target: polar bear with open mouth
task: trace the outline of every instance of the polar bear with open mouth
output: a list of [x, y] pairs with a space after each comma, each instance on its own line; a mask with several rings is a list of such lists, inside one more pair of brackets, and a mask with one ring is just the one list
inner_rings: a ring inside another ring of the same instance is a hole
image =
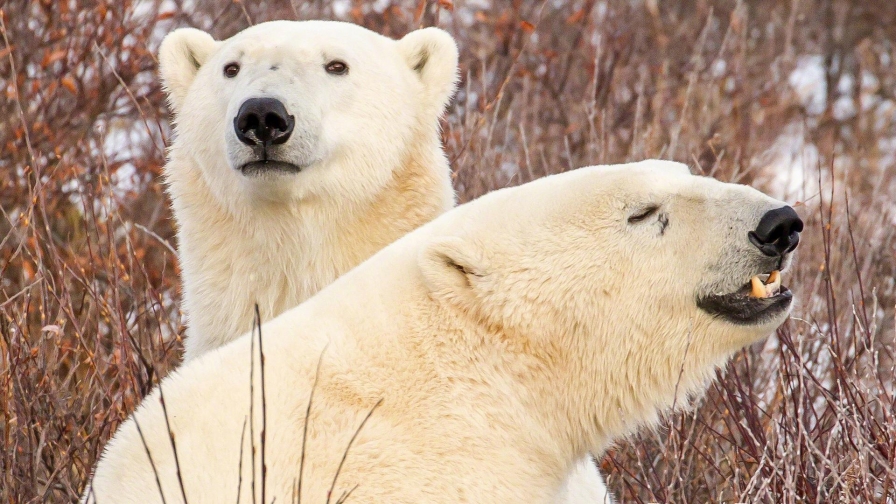
[[772, 333], [788, 316], [793, 297], [782, 281], [804, 225], [791, 207], [748, 187], [692, 176], [684, 165], [656, 160], [626, 165], [584, 168], [492, 193], [449, 212], [395, 242], [303, 304], [263, 325], [262, 336], [248, 335], [181, 368], [163, 381], [109, 442], [86, 496], [90, 502], [143, 503], [176, 502], [204, 503], [270, 501], [419, 503], [496, 502], [551, 503], [569, 470], [589, 452], [601, 453], [611, 441], [657, 419], [659, 413], [705, 390], [715, 370], [736, 351]]

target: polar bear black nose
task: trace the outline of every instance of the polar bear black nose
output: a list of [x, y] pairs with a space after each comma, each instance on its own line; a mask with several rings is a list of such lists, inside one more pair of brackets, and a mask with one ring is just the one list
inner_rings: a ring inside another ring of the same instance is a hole
[[242, 104], [234, 121], [234, 125], [237, 138], [243, 143], [250, 146], [255, 146], [261, 144], [266, 147], [272, 144], [281, 144], [287, 141], [293, 129], [295, 122], [294, 117], [288, 113], [282, 102], [273, 98], [252, 98], [247, 100]]
[[799, 243], [800, 233], [803, 229], [803, 223], [793, 208], [788, 205], [768, 212], [761, 219], [755, 230], [748, 233], [749, 240], [764, 254], [768, 256], [781, 256], [795, 249]]

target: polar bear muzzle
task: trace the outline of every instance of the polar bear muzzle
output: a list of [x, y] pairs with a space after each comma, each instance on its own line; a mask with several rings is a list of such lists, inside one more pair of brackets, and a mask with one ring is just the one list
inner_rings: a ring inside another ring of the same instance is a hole
[[761, 324], [779, 315], [788, 309], [792, 302], [793, 296], [790, 290], [782, 284], [780, 268], [785, 264], [799, 243], [800, 233], [803, 229], [803, 223], [792, 207], [786, 206], [765, 212], [755, 230], [748, 232], [748, 240], [765, 256], [757, 265], [757, 269], [761, 269], [768, 260], [773, 260], [776, 266], [772, 270], [754, 274], [745, 285], [733, 293], [723, 294], [711, 294], [698, 297], [698, 307], [710, 314], [736, 324], [743, 325]]
[[238, 168], [244, 175], [253, 175], [271, 171], [288, 172], [292, 173], [300, 171], [302, 167], [275, 159], [275, 153], [276, 146], [284, 144], [290, 137], [295, 125], [295, 117], [289, 114], [284, 104], [279, 100], [269, 97], [247, 99], [241, 106], [233, 122], [237, 139], [242, 143], [252, 148], [256, 159], [243, 164]]

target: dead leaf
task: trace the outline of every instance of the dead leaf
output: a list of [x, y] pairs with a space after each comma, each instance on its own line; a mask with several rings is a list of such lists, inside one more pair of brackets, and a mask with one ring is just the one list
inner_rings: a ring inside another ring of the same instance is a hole
[[566, 19], [566, 23], [571, 25], [580, 22], [585, 16], [585, 9], [579, 9], [571, 15]]
[[62, 86], [69, 90], [73, 94], [77, 94], [77, 88], [76, 84], [74, 80], [71, 76], [65, 76], [61, 81]]
[[63, 49], [58, 50], [54, 51], [45, 56], [42, 62], [42, 66], [46, 67], [47, 66], [55, 62], [60, 60], [66, 56], [67, 51]]

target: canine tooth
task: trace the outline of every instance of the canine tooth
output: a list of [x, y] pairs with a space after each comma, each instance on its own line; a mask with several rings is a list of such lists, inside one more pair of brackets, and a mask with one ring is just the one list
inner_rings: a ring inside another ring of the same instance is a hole
[[769, 281], [766, 285], [766, 289], [769, 296], [778, 294], [780, 290], [781, 284], [781, 276], [779, 272], [775, 269], [769, 277]]
[[765, 284], [762, 282], [758, 276], [753, 276], [751, 279], [751, 283], [752, 287], [751, 289], [750, 296], [756, 298], [763, 298], [768, 297]]

